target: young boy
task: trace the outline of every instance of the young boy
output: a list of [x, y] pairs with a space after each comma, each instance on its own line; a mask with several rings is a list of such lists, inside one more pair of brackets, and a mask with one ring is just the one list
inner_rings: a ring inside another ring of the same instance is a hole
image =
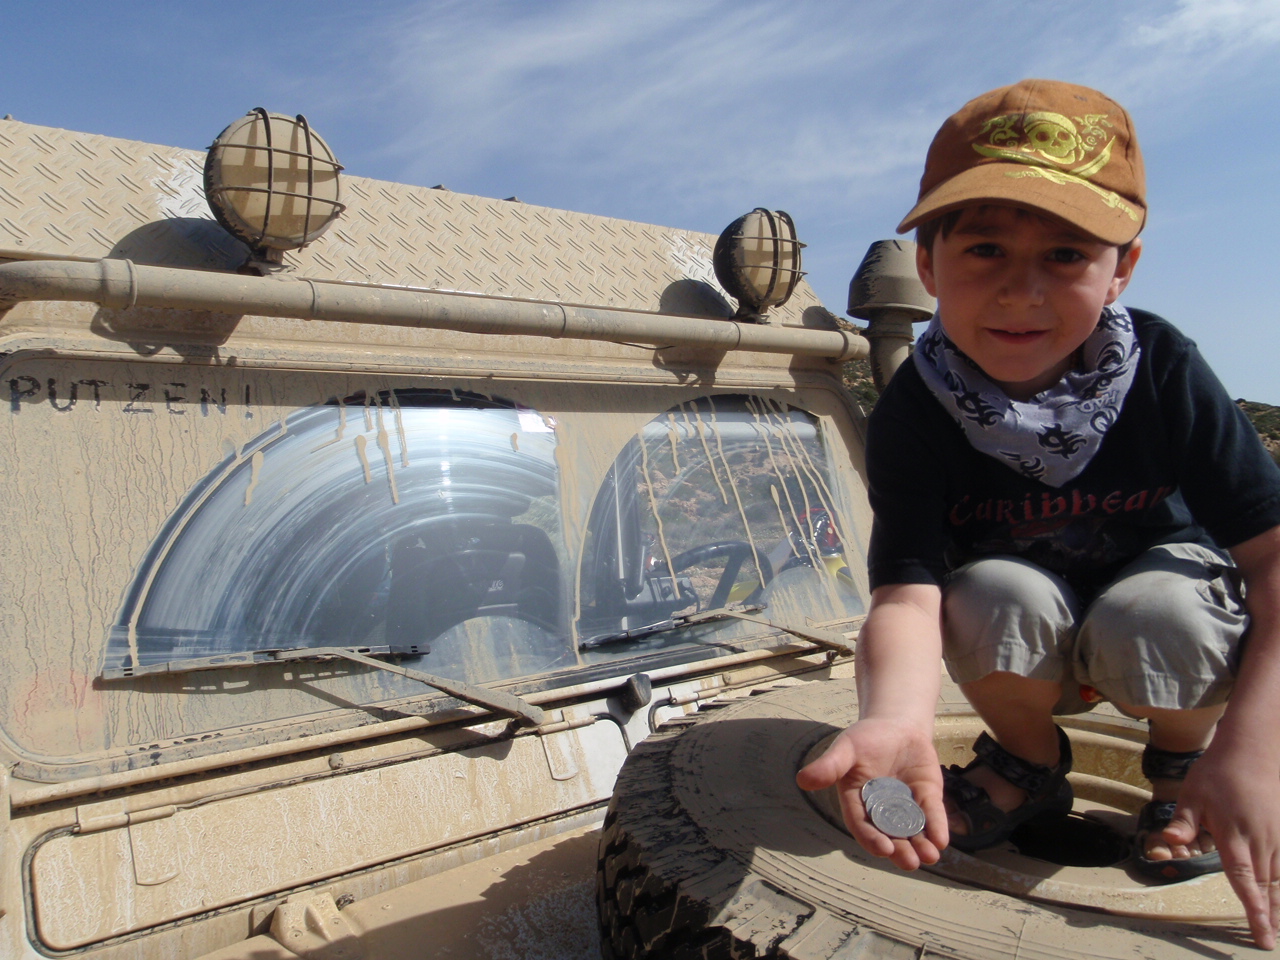
[[[1156, 879], [1178, 879], [1224, 868], [1246, 911], [1255, 942], [1273, 949], [1280, 910], [1280, 473], [1192, 344], [1165, 320], [1117, 304], [1139, 258], [1145, 209], [1143, 165], [1130, 119], [1123, 107], [1094, 90], [1054, 81], [1030, 80], [979, 96], [946, 121], [930, 146], [918, 202], [897, 229], [917, 228], [919, 273], [939, 312], [876, 406], [869, 425], [867, 471], [875, 517], [869, 561], [873, 601], [858, 646], [860, 718], [798, 776], [805, 790], [839, 784], [846, 824], [865, 849], [906, 869], [935, 862], [948, 842], [965, 851], [989, 848], [1036, 814], [1071, 809], [1070, 746], [1052, 715], [1082, 711], [1102, 697], [1150, 725], [1143, 769], [1154, 785], [1134, 843], [1137, 869]], [[941, 771], [932, 742], [940, 658], [992, 733], [979, 738], [970, 766]], [[892, 840], [870, 824], [858, 792], [865, 780], [893, 776], [909, 783], [928, 820], [925, 832], [909, 840]]]

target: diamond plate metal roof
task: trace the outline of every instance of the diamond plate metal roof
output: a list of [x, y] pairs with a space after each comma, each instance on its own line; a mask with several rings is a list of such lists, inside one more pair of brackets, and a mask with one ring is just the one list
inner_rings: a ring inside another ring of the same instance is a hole
[[[716, 295], [732, 304], [715, 280], [711, 262], [714, 235], [345, 175], [342, 182], [347, 210], [326, 234], [306, 249], [285, 255], [299, 276], [455, 290], [529, 299], [676, 313], [718, 313]], [[231, 270], [243, 260], [247, 249], [215, 224], [202, 192], [205, 153], [0, 120], [0, 258], [124, 258], [153, 265]], [[784, 323], [800, 325], [803, 311], [821, 304], [803, 282], [777, 315]]]

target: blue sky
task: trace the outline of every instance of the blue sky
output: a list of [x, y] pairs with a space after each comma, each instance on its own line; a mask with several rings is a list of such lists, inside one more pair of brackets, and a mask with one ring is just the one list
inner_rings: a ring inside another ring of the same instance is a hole
[[925, 148], [943, 118], [976, 93], [1029, 76], [1062, 78], [1100, 88], [1130, 108], [1146, 155], [1150, 212], [1144, 257], [1124, 302], [1161, 312], [1197, 339], [1232, 395], [1280, 405], [1280, 319], [1271, 282], [1280, 272], [1280, 106], [1280, 0], [1075, 0], [882, 0], [878, 2], [711, 0], [425, 0], [355, 4], [315, 0], [81, 3], [10, 0], [5, 4], [0, 112], [23, 121], [201, 149], [227, 124], [253, 106], [306, 115], [351, 173], [582, 211], [717, 233], [738, 215], [758, 205], [788, 210], [797, 222], [810, 281], [829, 309], [844, 313], [849, 278], [870, 242], [888, 236], [914, 199]]

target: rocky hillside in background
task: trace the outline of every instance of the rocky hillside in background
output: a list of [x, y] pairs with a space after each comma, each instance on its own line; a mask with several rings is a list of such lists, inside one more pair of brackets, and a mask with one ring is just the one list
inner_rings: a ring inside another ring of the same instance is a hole
[[[1236, 402], [1250, 419], [1273, 459], [1280, 463], [1280, 407], [1241, 399]], [[859, 403], [868, 411], [874, 406], [878, 394], [873, 384], [869, 363], [864, 360], [847, 362], [844, 371], [844, 383]]]
[[868, 412], [874, 407], [878, 394], [874, 385], [869, 360], [855, 360], [845, 363], [843, 374], [843, 382], [858, 403]]
[[1280, 407], [1239, 399], [1236, 402], [1250, 419], [1273, 459], [1280, 463]]

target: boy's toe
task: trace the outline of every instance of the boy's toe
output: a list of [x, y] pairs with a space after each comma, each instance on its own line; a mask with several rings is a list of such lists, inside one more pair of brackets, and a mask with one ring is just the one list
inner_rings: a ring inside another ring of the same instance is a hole
[[1216, 846], [1211, 835], [1206, 832], [1201, 831], [1197, 837], [1189, 844], [1184, 848], [1188, 851], [1187, 856], [1198, 856], [1211, 853], [1216, 850]]
[[1172, 802], [1153, 801], [1142, 808], [1139, 815], [1135, 849], [1135, 868], [1139, 874], [1160, 883], [1187, 879], [1222, 870], [1222, 866], [1213, 838], [1207, 831], [1201, 830], [1189, 844], [1170, 843], [1165, 836], [1164, 829], [1172, 812]]
[[1149, 835], [1145, 848], [1145, 856], [1151, 861], [1161, 861], [1173, 859], [1186, 859], [1214, 852], [1217, 848], [1212, 836], [1202, 831], [1191, 844], [1170, 844], [1158, 834]]

